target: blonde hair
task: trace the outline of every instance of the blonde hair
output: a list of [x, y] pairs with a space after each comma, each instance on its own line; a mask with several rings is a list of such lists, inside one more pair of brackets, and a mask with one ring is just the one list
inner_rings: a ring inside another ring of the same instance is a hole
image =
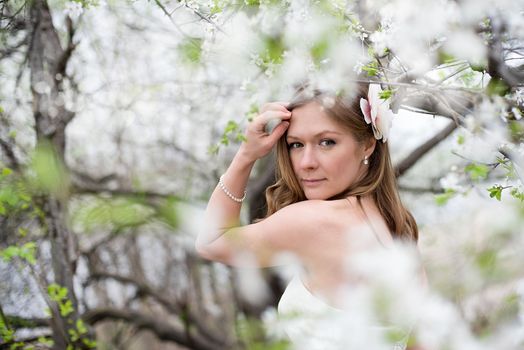
[[[328, 199], [340, 199], [350, 196], [355, 196], [361, 206], [360, 200], [361, 196], [372, 196], [381, 214], [384, 218], [394, 238], [416, 242], [418, 238], [418, 230], [416, 222], [411, 214], [403, 205], [398, 193], [395, 174], [390, 157], [388, 143], [377, 140], [374, 150], [369, 159], [368, 170], [364, 176], [344, 191]], [[362, 143], [367, 142], [374, 137], [371, 125], [366, 123], [360, 109], [360, 98], [367, 99], [368, 83], [358, 83], [352, 94], [346, 96], [342, 94], [337, 95], [315, 90], [308, 92], [304, 87], [299, 91], [288, 107], [289, 111], [312, 102], [316, 102], [322, 105], [327, 115], [332, 118], [343, 127], [350, 131], [357, 141]], [[267, 212], [266, 217], [286, 206], [307, 199], [294, 173], [290, 158], [285, 133], [277, 143], [276, 154], [276, 183], [266, 189]]]

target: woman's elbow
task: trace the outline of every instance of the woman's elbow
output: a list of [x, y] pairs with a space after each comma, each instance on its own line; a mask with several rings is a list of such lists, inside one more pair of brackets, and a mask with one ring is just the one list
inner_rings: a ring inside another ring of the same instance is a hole
[[198, 256], [204, 259], [219, 262], [228, 263], [228, 252], [224, 251], [223, 247], [215, 241], [216, 242], [210, 243], [203, 243], [197, 240], [195, 243], [195, 250]]
[[213, 260], [209, 252], [206, 248], [206, 244], [205, 244], [197, 239], [195, 242], [195, 251], [199, 257], [209, 260]]

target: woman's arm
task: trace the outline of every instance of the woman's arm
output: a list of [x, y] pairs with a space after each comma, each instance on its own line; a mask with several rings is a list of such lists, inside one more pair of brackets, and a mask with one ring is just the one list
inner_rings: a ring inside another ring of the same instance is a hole
[[[285, 133], [289, 124], [286, 120], [290, 118], [291, 114], [282, 103], [271, 103], [264, 106], [261, 113], [249, 124], [246, 130], [246, 141], [241, 146], [229, 167], [222, 177], [222, 184], [226, 190], [218, 185], [213, 192], [207, 205], [205, 218], [210, 231], [200, 233], [195, 244], [197, 252], [208, 259], [213, 259], [221, 254], [216, 245], [212, 254], [209, 247], [229, 229], [239, 225], [239, 216], [242, 203], [234, 200], [227, 195], [226, 189], [233, 197], [242, 198], [253, 166], [256, 160], [268, 154], [281, 136]], [[264, 126], [272, 119], [284, 120], [269, 134], [265, 133]]]
[[[196, 246], [198, 250], [207, 244], [211, 243], [219, 237], [228, 229], [239, 225], [239, 216], [242, 203], [235, 201], [229, 197], [221, 187], [217, 185], [210, 198], [207, 206], [205, 218], [212, 232], [202, 232], [197, 238]], [[227, 190], [234, 196], [238, 198], [242, 198], [247, 184], [250, 173], [255, 161], [246, 156], [240, 149], [233, 159], [229, 167], [222, 177], [221, 181]]]

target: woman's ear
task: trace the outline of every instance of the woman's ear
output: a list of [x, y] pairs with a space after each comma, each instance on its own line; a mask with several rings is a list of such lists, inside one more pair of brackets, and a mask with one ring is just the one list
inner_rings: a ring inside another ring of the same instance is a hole
[[364, 144], [364, 154], [370, 157], [374, 150], [375, 149], [377, 140], [373, 137], [370, 137]]

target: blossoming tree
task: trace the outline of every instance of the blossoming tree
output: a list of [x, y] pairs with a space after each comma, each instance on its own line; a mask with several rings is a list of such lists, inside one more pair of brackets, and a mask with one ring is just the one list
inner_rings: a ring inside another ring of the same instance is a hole
[[[106, 342], [122, 349], [128, 345], [120, 334], [149, 329], [156, 339], [198, 349], [263, 346], [285, 348], [271, 310], [282, 289], [278, 272], [265, 276], [234, 271], [198, 260], [190, 250], [191, 232], [199, 228], [198, 205], [215, 185], [220, 164], [243, 139], [243, 127], [265, 101], [289, 98], [297, 85], [307, 79], [311, 87], [338, 91], [350, 88], [359, 79], [380, 84], [380, 98], [393, 109], [391, 143], [402, 194], [421, 226], [420, 248], [431, 286], [429, 294], [409, 288], [412, 261], [400, 255], [393, 275], [375, 273], [382, 267], [364, 261], [362, 269], [379, 277], [360, 304], [396, 324], [418, 320], [411, 333], [410, 346], [432, 349], [497, 348], [518, 349], [524, 345], [523, 227], [524, 125], [524, 4], [514, 0], [450, 1], [425, 0], [365, 1], [242, 1], [238, 0], [190, 1], [0, 1], [0, 166], [0, 247], [2, 283], [0, 287], [0, 347], [91, 348]], [[271, 159], [262, 161], [249, 187], [249, 219], [261, 217], [262, 191], [273, 178]], [[374, 298], [383, 290], [391, 291], [386, 299]]]

